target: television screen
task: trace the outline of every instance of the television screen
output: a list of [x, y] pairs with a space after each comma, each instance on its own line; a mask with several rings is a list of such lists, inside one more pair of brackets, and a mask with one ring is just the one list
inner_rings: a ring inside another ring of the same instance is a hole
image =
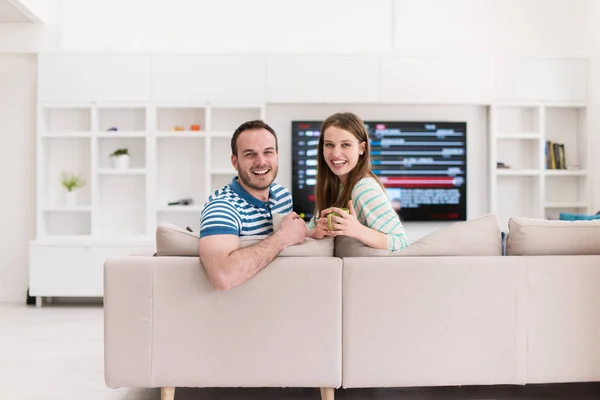
[[[466, 142], [467, 124], [463, 122], [415, 122], [393, 121], [364, 121], [370, 137], [372, 170], [384, 186], [393, 207], [404, 221], [466, 221], [467, 158], [466, 153]], [[317, 151], [321, 121], [292, 121], [293, 158], [292, 177], [292, 193], [295, 211], [306, 220], [312, 218], [314, 212], [317, 163]]]

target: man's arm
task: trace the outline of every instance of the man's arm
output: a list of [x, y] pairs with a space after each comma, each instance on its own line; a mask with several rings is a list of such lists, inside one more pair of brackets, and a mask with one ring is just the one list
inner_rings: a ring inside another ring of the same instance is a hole
[[215, 235], [204, 237], [199, 240], [199, 253], [201, 261], [214, 288], [224, 290], [229, 289], [245, 282], [264, 268], [285, 248], [303, 241], [306, 230], [304, 222], [293, 212], [285, 218], [278, 232], [250, 247], [239, 249], [239, 237], [235, 235]]

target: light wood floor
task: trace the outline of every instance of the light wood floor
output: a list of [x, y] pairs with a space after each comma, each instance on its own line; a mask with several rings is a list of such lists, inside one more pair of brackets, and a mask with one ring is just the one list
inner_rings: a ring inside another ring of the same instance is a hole
[[[103, 375], [103, 332], [102, 307], [98, 305], [79, 306], [60, 304], [45, 306], [41, 309], [23, 305], [0, 305], [0, 400], [157, 400], [161, 397], [159, 389], [110, 389], [105, 386]], [[447, 400], [536, 399], [553, 400], [562, 399], [585, 400], [600, 399], [600, 384], [569, 384], [559, 385], [473, 387], [336, 390], [336, 399], [427, 400]], [[319, 389], [201, 389], [177, 388], [175, 400], [228, 400], [232, 399], [273, 400], [277, 399], [304, 400], [319, 400]]]

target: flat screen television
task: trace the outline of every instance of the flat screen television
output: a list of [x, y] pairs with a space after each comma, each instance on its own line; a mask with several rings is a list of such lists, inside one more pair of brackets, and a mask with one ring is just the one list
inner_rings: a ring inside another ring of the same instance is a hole
[[[466, 221], [467, 165], [466, 142], [467, 126], [466, 122], [404, 121], [364, 121], [370, 137], [372, 170], [385, 187], [391, 203], [403, 221]], [[292, 193], [295, 211], [306, 220], [312, 218], [314, 212], [317, 163], [317, 149], [320, 132], [321, 121], [292, 121]]]

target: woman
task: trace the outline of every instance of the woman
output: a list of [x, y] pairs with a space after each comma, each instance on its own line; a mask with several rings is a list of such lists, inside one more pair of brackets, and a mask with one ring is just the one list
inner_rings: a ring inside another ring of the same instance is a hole
[[[347, 236], [352, 237], [371, 247], [379, 249], [398, 250], [408, 246], [408, 241], [403, 224], [388, 199], [384, 188], [371, 170], [369, 137], [363, 122], [359, 117], [351, 113], [338, 113], [331, 116], [322, 124], [318, 147], [317, 160], [316, 207], [314, 219], [310, 221], [308, 236], [318, 239], [328, 236]], [[333, 212], [338, 214], [331, 217], [331, 230], [329, 226], [328, 215]], [[341, 208], [347, 207], [348, 213]]]

